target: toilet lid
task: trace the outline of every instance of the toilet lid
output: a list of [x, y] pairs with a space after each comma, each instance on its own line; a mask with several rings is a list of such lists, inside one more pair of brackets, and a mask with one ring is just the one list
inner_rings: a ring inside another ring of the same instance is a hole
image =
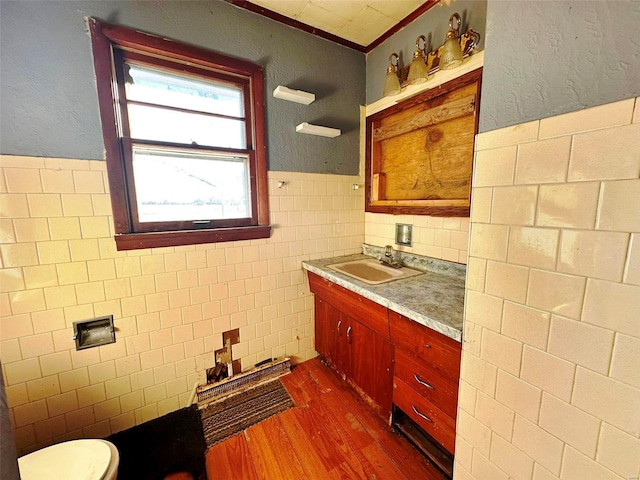
[[111, 454], [109, 446], [105, 443], [97, 440], [84, 439], [65, 442], [47, 447], [24, 456], [18, 459], [21, 480], [101, 480], [109, 466]]

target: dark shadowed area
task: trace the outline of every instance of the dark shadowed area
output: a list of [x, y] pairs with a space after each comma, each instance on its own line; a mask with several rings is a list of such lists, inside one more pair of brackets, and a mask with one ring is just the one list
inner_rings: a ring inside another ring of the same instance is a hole
[[168, 414], [161, 417], [112, 435], [106, 439], [117, 445], [120, 455], [120, 460], [118, 476], [118, 480], [162, 480], [166, 475], [176, 472], [188, 472], [197, 480], [206, 480], [205, 457], [206, 446], [198, 407], [194, 405]]

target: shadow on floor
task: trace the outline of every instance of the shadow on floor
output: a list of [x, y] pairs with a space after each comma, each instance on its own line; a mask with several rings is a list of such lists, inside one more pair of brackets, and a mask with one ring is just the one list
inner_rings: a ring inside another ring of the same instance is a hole
[[112, 435], [106, 439], [117, 445], [120, 455], [118, 480], [161, 480], [170, 473], [185, 471], [190, 473], [195, 480], [206, 480], [205, 457], [206, 446], [199, 412], [196, 405], [167, 414], [161, 417]]

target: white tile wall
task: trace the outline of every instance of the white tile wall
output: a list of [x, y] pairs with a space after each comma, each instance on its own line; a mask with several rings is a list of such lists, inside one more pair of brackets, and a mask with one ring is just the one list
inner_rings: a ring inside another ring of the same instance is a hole
[[[353, 190], [350, 185], [361, 182], [360, 177], [279, 172], [269, 173], [272, 238], [263, 240], [116, 252], [104, 162], [8, 156], [0, 157], [0, 261], [0, 356], [19, 450], [23, 453], [63, 439], [108, 435], [185, 406], [195, 382], [204, 380], [205, 368], [212, 365], [212, 352], [222, 346], [222, 331], [240, 327], [241, 344], [234, 346], [234, 354], [247, 368], [263, 359], [287, 354], [297, 363], [313, 357], [313, 303], [301, 265], [302, 260], [360, 252], [364, 237], [363, 190]], [[71, 322], [113, 313], [118, 330], [115, 344], [75, 352]], [[278, 180], [286, 179], [286, 186], [277, 188]]]
[[472, 199], [472, 211], [458, 427], [455, 479], [628, 480], [640, 477], [640, 268], [638, 242], [640, 211], [640, 136], [637, 98], [477, 135], [476, 171]]
[[[463, 264], [467, 264], [469, 231], [469, 217], [440, 217], [365, 213], [365, 243], [380, 246], [391, 245], [397, 250]], [[413, 225], [412, 231], [413, 243], [411, 247], [395, 244], [395, 228], [396, 223]]]

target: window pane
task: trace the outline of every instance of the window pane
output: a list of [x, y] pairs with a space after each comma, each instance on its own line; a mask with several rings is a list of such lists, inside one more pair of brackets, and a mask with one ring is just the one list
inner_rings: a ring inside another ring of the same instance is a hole
[[149, 103], [236, 117], [244, 118], [243, 93], [240, 87], [222, 83], [218, 83], [184, 75], [180, 75], [138, 65], [126, 63], [125, 68], [126, 93], [127, 99]]
[[246, 148], [245, 137], [245, 126], [243, 121], [220, 118], [196, 114], [167, 110], [160, 108], [135, 105], [129, 105], [128, 108], [131, 138], [157, 141], [241, 149]]
[[133, 146], [133, 167], [139, 222], [188, 221], [247, 218], [251, 216], [251, 197], [249, 189], [248, 162], [247, 156], [239, 156], [208, 154], [199, 154], [176, 151], [170, 151]]

